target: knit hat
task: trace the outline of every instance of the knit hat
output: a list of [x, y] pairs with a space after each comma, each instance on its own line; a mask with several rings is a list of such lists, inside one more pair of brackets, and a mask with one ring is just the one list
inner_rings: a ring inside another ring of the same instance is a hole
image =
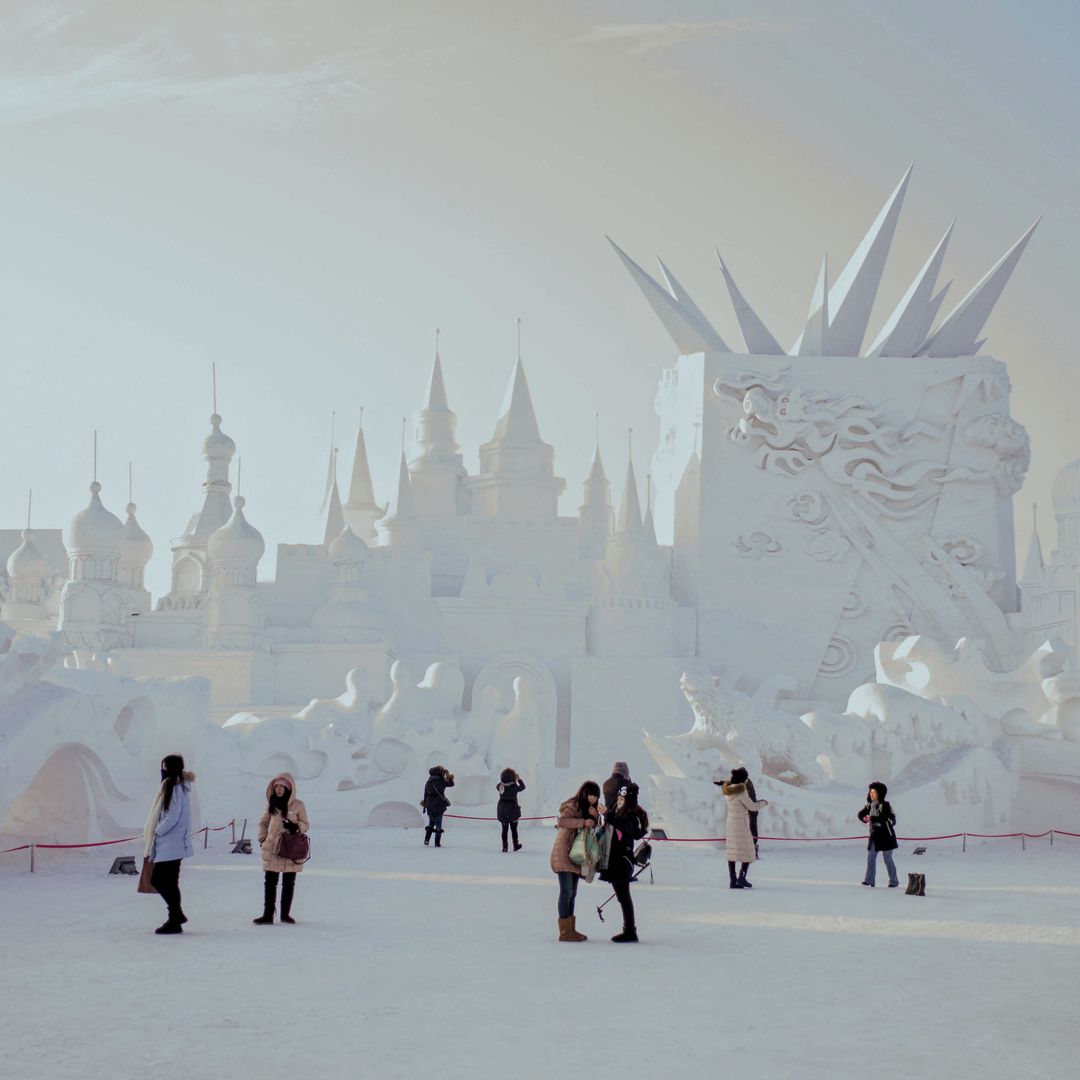
[[630, 778], [630, 771], [626, 762], [620, 761], [615, 761], [612, 767], [612, 775], [620, 775], [627, 778]]
[[743, 767], [738, 767], [732, 770], [730, 781], [732, 783], [746, 783], [748, 779], [748, 771]]

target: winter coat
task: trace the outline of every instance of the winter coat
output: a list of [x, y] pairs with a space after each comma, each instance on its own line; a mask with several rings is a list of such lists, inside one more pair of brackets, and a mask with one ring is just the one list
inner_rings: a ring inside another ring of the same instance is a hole
[[868, 823], [870, 828], [867, 850], [872, 846], [878, 851], [894, 850], [898, 847], [898, 843], [895, 832], [896, 818], [889, 801], [879, 802], [880, 812], [876, 815], [872, 815], [871, 811], [873, 804], [868, 800], [865, 805], [858, 813], [858, 819], [864, 823]]
[[751, 862], [757, 859], [750, 827], [749, 812], [762, 810], [767, 804], [764, 800], [756, 801], [750, 798], [744, 783], [723, 783], [722, 789], [727, 801], [727, 816], [725, 829], [726, 841], [726, 859], [730, 862]]
[[499, 821], [505, 823], [517, 821], [521, 816], [521, 810], [518, 800], [518, 794], [525, 790], [526, 785], [519, 777], [516, 781], [508, 783], [500, 782], [497, 786], [499, 797], [497, 805], [497, 817]]
[[168, 810], [162, 809], [157, 823], [154, 828], [154, 836], [149, 858], [155, 862], [163, 862], [183, 859], [194, 855], [191, 840], [191, 807], [188, 786], [194, 778], [194, 773], [184, 772], [182, 782], [174, 785]]
[[636, 842], [645, 836], [645, 830], [636, 807], [624, 806], [621, 813], [617, 813], [613, 807], [605, 816], [605, 823], [613, 828], [609, 858], [607, 868], [600, 872], [601, 879], [608, 882], [617, 883], [629, 881], [634, 872], [633, 853]]
[[286, 873], [300, 872], [304, 864], [282, 858], [278, 853], [281, 838], [285, 830], [283, 816], [278, 812], [271, 813], [269, 803], [275, 784], [282, 783], [289, 789], [290, 795], [286, 813], [286, 819], [297, 824], [301, 833], [308, 834], [309, 822], [304, 802], [296, 798], [296, 784], [291, 774], [282, 773], [270, 781], [266, 790], [268, 804], [260, 818], [258, 828], [258, 840], [260, 845], [264, 871]]
[[569, 799], [560, 806], [557, 824], [557, 832], [550, 859], [551, 869], [556, 873], [567, 872], [583, 875], [583, 868], [570, 860], [569, 855], [570, 849], [578, 830], [585, 827], [594, 826], [598, 820], [598, 812], [595, 807], [590, 808], [590, 817], [584, 818], [579, 816], [579, 810], [575, 799]]
[[447, 781], [445, 771], [439, 767], [434, 767], [429, 770], [429, 777], [425, 785], [422, 805], [429, 816], [442, 814], [451, 805], [445, 794], [445, 788], [454, 786], [454, 780]]

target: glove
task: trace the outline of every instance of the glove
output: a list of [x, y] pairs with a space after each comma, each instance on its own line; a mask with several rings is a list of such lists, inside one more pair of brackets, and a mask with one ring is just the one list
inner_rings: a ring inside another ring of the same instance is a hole
[[290, 833], [295, 833], [299, 831], [299, 826], [296, 822], [289, 820], [285, 820], [283, 824], [285, 829]]

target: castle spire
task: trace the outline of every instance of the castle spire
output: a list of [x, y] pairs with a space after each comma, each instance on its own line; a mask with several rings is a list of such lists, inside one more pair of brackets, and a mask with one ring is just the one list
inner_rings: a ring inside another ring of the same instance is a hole
[[346, 522], [360, 538], [366, 541], [373, 539], [376, 535], [374, 524], [385, 513], [385, 508], [378, 505], [375, 500], [362, 423], [364, 411], [361, 407], [361, 421], [358, 427], [352, 466], [348, 499], [343, 508], [343, 515]]
[[495, 427], [491, 442], [535, 443], [542, 442], [522, 359], [519, 353], [516, 361], [514, 371], [504, 399], [502, 413]]
[[341, 534], [345, 527], [345, 520], [337, 480], [337, 453], [335, 449], [333, 456], [332, 466], [333, 472], [331, 488], [327, 506], [325, 522], [323, 543], [327, 546]]
[[635, 535], [641, 533], [643, 528], [641, 511], [632, 458], [632, 428], [628, 433], [628, 462], [624, 487], [616, 524], [616, 533], [622, 535]]
[[1044, 570], [1044, 562], [1037, 522], [1037, 503], [1032, 503], [1033, 519], [1033, 530], [1022, 573], [1019, 582], [1020, 586], [1041, 584]]
[[598, 439], [590, 469], [583, 486], [583, 502], [579, 509], [580, 553], [585, 558], [598, 559], [603, 557], [605, 542], [612, 532], [612, 514], [610, 486], [602, 463]]

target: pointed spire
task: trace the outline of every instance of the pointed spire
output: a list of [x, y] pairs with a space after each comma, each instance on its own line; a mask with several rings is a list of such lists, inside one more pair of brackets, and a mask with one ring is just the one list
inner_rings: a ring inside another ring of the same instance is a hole
[[607, 237], [609, 242], [643, 293], [681, 353], [686, 354], [710, 350], [724, 352], [731, 351], [711, 325], [701, 321], [688, 309], [676, 299], [621, 249], [611, 238]]
[[1037, 524], [1037, 503], [1033, 503], [1033, 531], [1023, 569], [1019, 582], [1020, 585], [1036, 585], [1042, 582], [1044, 567], [1044, 561]]
[[1041, 220], [1041, 215], [983, 277], [920, 348], [919, 354], [938, 357], [972, 355], [978, 336], [1006, 285], [1032, 234]]
[[647, 474], [646, 479], [646, 509], [643, 524], [643, 529], [646, 539], [653, 545], [657, 544], [655, 528], [651, 503], [651, 474]]
[[830, 292], [829, 307], [832, 313], [829, 325], [829, 349], [833, 356], [858, 356], [897, 225], [906, 190], [914, 163], [908, 168], [847, 264], [838, 276]]
[[522, 360], [519, 354], [516, 361], [513, 375], [504, 400], [502, 414], [497, 422], [491, 442], [537, 443], [542, 441], [539, 430]]
[[334, 445], [334, 439], [336, 412], [332, 410], [331, 417], [329, 455], [324, 495], [319, 508], [319, 513], [324, 513], [328, 506], [332, 489], [336, 484], [336, 451]]
[[927, 319], [934, 296], [935, 285], [950, 237], [955, 225], [954, 218], [867, 352], [868, 356], [913, 357], [922, 342], [933, 319], [933, 314]]
[[642, 533], [642, 517], [632, 458], [632, 428], [628, 434], [629, 447], [627, 471], [623, 492], [616, 523], [616, 533], [630, 535]]
[[361, 412], [361, 422], [358, 427], [352, 467], [348, 499], [344, 509], [366, 510], [376, 506], [362, 423], [362, 409]]
[[440, 358], [438, 341], [440, 332], [436, 328], [436, 343], [434, 360], [425, 402], [424, 408], [432, 411], [443, 412], [449, 411]]
[[657, 261], [660, 267], [662, 275], [672, 296], [695, 320], [699, 325], [706, 327], [720, 340], [707, 317], [661, 259], [657, 256]]
[[593, 485], [606, 485], [608, 481], [606, 475], [602, 462], [599, 444], [598, 441], [594, 450], [594, 454], [586, 481], [586, 489]]
[[385, 517], [397, 521], [412, 519], [414, 511], [410, 476], [405, 454], [403, 449], [400, 457], [398, 482], [393, 502]]
[[744, 298], [734, 281], [718, 249], [714, 249], [718, 258], [723, 276], [748, 354], [783, 355], [784, 350]]
[[827, 281], [827, 254], [823, 259], [819, 273], [819, 277], [814, 291], [805, 328], [798, 344], [798, 355], [820, 356], [829, 355], [831, 344], [829, 336], [829, 297]]
[[339, 536], [345, 527], [345, 518], [340, 498], [338, 485], [336, 477], [336, 467], [337, 455], [335, 451], [334, 458], [334, 477], [329, 498], [325, 522], [323, 544], [328, 545]]

